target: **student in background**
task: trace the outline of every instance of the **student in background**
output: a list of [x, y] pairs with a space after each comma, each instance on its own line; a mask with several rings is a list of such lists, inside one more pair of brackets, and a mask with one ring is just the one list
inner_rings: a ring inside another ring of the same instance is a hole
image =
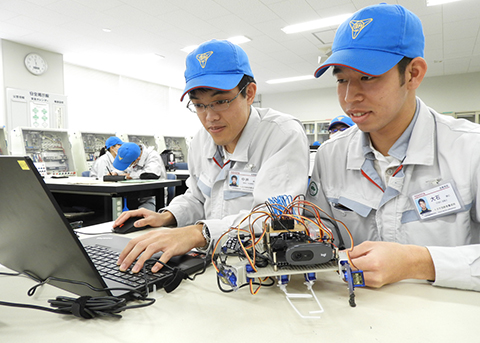
[[[149, 179], [166, 179], [166, 170], [160, 154], [152, 147], [147, 148], [144, 144], [138, 145], [135, 143], [129, 142], [123, 144], [118, 150], [117, 155], [113, 162], [113, 166], [117, 169], [125, 172], [126, 179], [140, 179], [144, 180]], [[155, 197], [150, 197], [138, 198], [138, 208], [144, 208], [152, 211], [156, 211], [156, 204]]]
[[[358, 11], [338, 28], [332, 47], [333, 54], [314, 72], [318, 78], [331, 66], [337, 82], [337, 94], [342, 109], [357, 125], [321, 145], [317, 153], [311, 182], [307, 194], [307, 200], [315, 203], [333, 217], [345, 223], [353, 235], [356, 245], [350, 255], [354, 267], [363, 270], [367, 286], [378, 287], [405, 279], [430, 280], [434, 285], [480, 291], [480, 153], [480, 125], [439, 114], [424, 104], [415, 94], [425, 75], [428, 67], [424, 58], [424, 38], [420, 18], [400, 5], [378, 4]], [[419, 214], [417, 200], [427, 196], [430, 210], [427, 216]]]
[[90, 173], [90, 177], [102, 177], [118, 171], [114, 171], [113, 162], [116, 156], [118, 150], [123, 143], [117, 136], [112, 136], [107, 139], [105, 143], [105, 147], [101, 149], [99, 157], [95, 160], [91, 168]]
[[349, 116], [345, 115], [341, 115], [336, 117], [330, 122], [328, 129], [329, 133], [329, 138], [332, 138], [333, 135], [337, 133], [342, 132], [349, 128], [355, 124]]
[[124, 171], [127, 179], [166, 179], [167, 176], [165, 166], [159, 153], [152, 147], [146, 147], [146, 145], [129, 142], [123, 144], [118, 150], [117, 156], [112, 164], [116, 169]]
[[[175, 197], [169, 205], [159, 213], [142, 210], [125, 212], [116, 220], [114, 225], [119, 225], [132, 215], [145, 217], [135, 222], [135, 226], [149, 225], [153, 227], [173, 226], [175, 228], [155, 230], [131, 240], [119, 257], [120, 270], [126, 270], [141, 253], [132, 270], [138, 272], [145, 261], [157, 252], [163, 251], [161, 261], [166, 262], [173, 256], [183, 254], [196, 247], [202, 250], [208, 250], [212, 241], [218, 239], [223, 232], [236, 225], [257, 205], [265, 202], [270, 197], [285, 194], [294, 196], [304, 194], [308, 180], [308, 141], [301, 122], [292, 116], [270, 109], [253, 107], [257, 86], [246, 54], [240, 47], [225, 40], [212, 40], [202, 44], [187, 56], [185, 73], [186, 85], [181, 101], [187, 93], [190, 99], [187, 107], [197, 115], [203, 126], [191, 142], [188, 155], [189, 177], [187, 181], [188, 190], [185, 194]], [[237, 189], [228, 186], [233, 173], [251, 181], [246, 183], [242, 181]], [[162, 266], [158, 262], [152, 269], [156, 273]]]

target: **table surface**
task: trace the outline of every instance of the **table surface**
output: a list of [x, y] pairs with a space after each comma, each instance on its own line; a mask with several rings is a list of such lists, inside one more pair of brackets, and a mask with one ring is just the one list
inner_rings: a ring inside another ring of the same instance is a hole
[[[277, 286], [261, 288], [257, 295], [251, 295], [247, 287], [231, 293], [223, 293], [218, 289], [214, 269], [210, 265], [205, 274], [197, 276], [194, 281], [185, 280], [176, 290], [168, 294], [162, 289], [150, 295], [156, 298], [155, 304], [146, 308], [128, 310], [122, 313], [123, 319], [101, 318], [87, 320], [35, 310], [6, 307], [0, 307], [0, 336], [3, 342], [32, 342], [41, 338], [41, 342], [139, 342], [152, 341], [173, 342], [191, 342], [197, 340], [204, 342], [242, 342], [255, 340], [261, 342], [314, 342], [438, 342], [478, 342], [478, 316], [480, 312], [480, 293], [435, 287], [424, 281], [406, 280], [380, 289], [356, 288], [356, 308], [349, 307], [347, 287], [335, 272], [318, 273], [316, 282], [313, 288], [324, 309], [320, 319], [303, 319], [295, 313], [286, 300], [285, 295]], [[39, 288], [33, 297], [27, 297], [26, 292], [35, 283], [26, 277], [0, 276], [1, 300], [47, 306], [47, 300], [69, 293], [49, 285]], [[288, 286], [289, 293], [306, 293], [302, 276], [294, 276]], [[81, 229], [92, 232], [106, 232], [111, 226], [111, 222]], [[142, 233], [137, 232], [129, 235], [133, 237]], [[9, 271], [1, 265], [0, 271]], [[310, 301], [302, 305], [311, 305]]]
[[94, 178], [84, 177], [71, 177], [67, 178], [44, 178], [45, 182], [51, 191], [87, 192], [102, 193], [120, 193], [156, 189], [164, 187], [179, 186], [181, 185], [181, 180], [175, 180], [166, 179], [156, 180], [130, 180], [115, 182], [103, 182], [102, 180], [98, 180]]

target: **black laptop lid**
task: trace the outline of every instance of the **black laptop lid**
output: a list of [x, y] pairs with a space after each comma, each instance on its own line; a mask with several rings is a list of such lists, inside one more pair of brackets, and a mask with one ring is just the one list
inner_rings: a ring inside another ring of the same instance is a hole
[[[42, 280], [52, 276], [59, 278], [84, 281], [98, 288], [105, 288], [105, 284], [91, 262], [58, 205], [29, 157], [0, 156], [0, 264], [19, 272], [31, 272]], [[67, 283], [48, 282], [76, 294], [98, 296], [110, 294], [109, 292], [95, 292], [84, 286]]]

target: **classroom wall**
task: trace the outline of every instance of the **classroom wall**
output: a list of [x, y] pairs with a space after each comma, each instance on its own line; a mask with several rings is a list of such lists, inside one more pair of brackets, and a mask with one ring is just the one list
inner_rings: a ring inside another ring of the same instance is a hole
[[[68, 95], [68, 130], [110, 132], [137, 134], [156, 134], [176, 136], [193, 136], [201, 127], [198, 118], [185, 108], [186, 102], [179, 101], [183, 90], [64, 63], [62, 55], [9, 41], [3, 39], [0, 46], [1, 52], [0, 56], [1, 68], [0, 79], [4, 90], [8, 87]], [[480, 73], [473, 73], [425, 78], [417, 93], [428, 105], [439, 112], [464, 111], [480, 111]], [[293, 115], [304, 121], [313, 120], [328, 120], [343, 113], [338, 104], [335, 87], [270, 94], [262, 94], [259, 85], [259, 96], [262, 107], [270, 107]], [[24, 66], [24, 56], [33, 51], [38, 52], [47, 60], [49, 67], [48, 72], [41, 76], [36, 76], [29, 73]], [[5, 90], [0, 97], [0, 127], [6, 124]]]
[[[475, 73], [442, 76], [425, 78], [417, 91], [417, 95], [429, 106], [439, 112], [464, 111], [480, 111], [480, 72]], [[304, 91], [270, 94], [262, 94], [262, 107], [271, 107], [283, 112], [291, 114], [303, 121], [314, 120], [328, 120], [343, 113], [338, 103], [335, 86], [329, 88], [317, 89]]]
[[69, 64], [65, 64], [65, 94], [68, 98], [69, 116], [69, 129], [87, 132], [111, 132], [133, 134], [179, 136], [193, 136], [201, 126], [198, 118], [185, 107], [187, 103], [179, 101], [182, 91], [178, 89], [87, 68]]
[[[1, 40], [1, 67], [2, 71], [0, 80], [3, 91], [0, 97], [0, 107], [1, 111], [0, 120], [0, 126], [6, 125], [7, 120], [6, 115], [5, 90], [7, 88], [21, 89], [40, 92], [60, 94], [64, 94], [64, 72], [63, 55], [58, 53], [44, 50], [6, 40]], [[25, 68], [24, 61], [26, 55], [32, 52], [37, 52], [45, 59], [48, 65], [48, 69], [43, 75], [37, 76], [32, 74]]]

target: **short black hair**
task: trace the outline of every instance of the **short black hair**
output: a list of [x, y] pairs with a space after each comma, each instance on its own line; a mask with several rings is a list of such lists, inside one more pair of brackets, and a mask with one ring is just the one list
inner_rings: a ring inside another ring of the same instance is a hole
[[403, 86], [405, 83], [404, 79], [405, 77], [406, 68], [410, 63], [413, 59], [414, 58], [404, 57], [397, 63], [400, 79], [400, 86]]
[[[240, 81], [237, 86], [240, 90], [244, 87], [249, 83], [256, 83], [255, 79], [251, 76], [245, 74]], [[203, 87], [201, 88], [197, 88], [192, 90], [187, 94], [194, 96], [196, 92], [204, 93], [210, 91], [211, 89], [212, 88]], [[246, 97], [246, 87], [241, 93], [243, 97]], [[223, 91], [226, 93], [229, 91]]]
[[418, 200], [418, 204], [420, 205], [420, 202], [424, 202], [422, 203], [426, 204], [425, 200], [422, 198]]

